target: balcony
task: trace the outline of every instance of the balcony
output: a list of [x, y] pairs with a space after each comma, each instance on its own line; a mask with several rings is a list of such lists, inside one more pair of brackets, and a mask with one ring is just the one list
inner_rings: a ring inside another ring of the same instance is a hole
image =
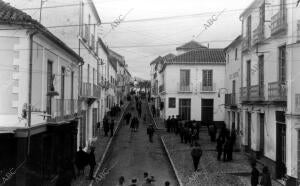
[[253, 32], [253, 42], [254, 46], [256, 44], [262, 43], [265, 38], [264, 37], [264, 26], [263, 24], [259, 24], [259, 25]]
[[244, 101], [248, 101], [249, 100], [248, 87], [241, 87], [240, 90], [240, 98], [242, 102]]
[[264, 95], [264, 86], [256, 85], [252, 86], [250, 86], [249, 89], [249, 101], [263, 101], [265, 100]]
[[216, 92], [216, 85], [214, 82], [213, 84], [209, 86], [205, 85], [202, 83], [200, 83], [200, 92]]
[[78, 112], [78, 104], [77, 100], [71, 99], [55, 99], [51, 104], [51, 113], [48, 114], [51, 114], [51, 119], [50, 117], [46, 120], [49, 122], [55, 122], [55, 123], [73, 119], [75, 118]]
[[251, 40], [249, 39], [252, 39], [248, 36], [245, 36], [242, 41], [242, 51], [248, 51], [250, 49], [251, 45]]
[[236, 106], [236, 94], [234, 93], [230, 93], [232, 94], [225, 94], [225, 106]]
[[287, 19], [286, 12], [287, 10], [285, 9], [283, 10], [282, 10], [277, 13], [273, 16], [271, 18], [271, 35], [273, 36], [277, 34], [286, 32], [287, 28]]
[[279, 82], [273, 82], [268, 84], [268, 95], [269, 101], [287, 101], [286, 88], [286, 87], [285, 83]]
[[163, 84], [159, 86], [159, 93], [161, 93], [165, 92], [165, 86]]
[[91, 92], [92, 94], [91, 89], [91, 83], [82, 83], [82, 87], [81, 94], [80, 96], [83, 97], [91, 97], [92, 96]]
[[92, 94], [93, 97], [100, 98], [101, 91], [100, 86], [94, 84], [93, 87], [93, 96]]
[[181, 93], [192, 93], [192, 87], [190, 83], [190, 85], [186, 85], [178, 84], [178, 92]]

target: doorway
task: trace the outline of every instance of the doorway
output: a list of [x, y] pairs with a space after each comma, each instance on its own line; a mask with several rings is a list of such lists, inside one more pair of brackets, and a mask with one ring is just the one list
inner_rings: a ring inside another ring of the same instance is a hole
[[213, 122], [213, 116], [214, 112], [213, 114], [214, 108], [214, 100], [212, 99], [202, 99], [201, 102], [202, 102], [201, 111], [201, 117], [202, 123], [206, 125], [214, 123]]
[[191, 118], [191, 99], [179, 99], [179, 113], [180, 117], [184, 120], [190, 120]]
[[247, 130], [248, 134], [248, 140], [247, 151], [249, 152], [251, 149], [251, 121], [252, 123], [251, 116], [251, 112], [247, 112], [247, 117], [248, 131]]
[[260, 125], [260, 155], [264, 155], [264, 140], [265, 136], [264, 133], [265, 119], [265, 115], [264, 113], [260, 113], [259, 115]]
[[285, 112], [281, 111], [276, 111], [276, 153], [276, 178], [280, 179], [281, 178], [285, 175], [286, 171], [286, 164], [285, 166], [286, 160], [286, 129], [285, 116]]

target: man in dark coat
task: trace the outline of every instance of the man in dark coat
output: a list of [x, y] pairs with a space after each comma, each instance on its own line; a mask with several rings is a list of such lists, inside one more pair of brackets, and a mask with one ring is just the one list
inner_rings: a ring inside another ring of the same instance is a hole
[[173, 114], [172, 117], [170, 121], [170, 131], [173, 132], [174, 132], [175, 126], [175, 119]]
[[125, 115], [126, 125], [128, 125], [131, 118], [131, 113], [129, 112]]
[[93, 149], [92, 147], [89, 155], [89, 163], [90, 169], [89, 178], [92, 179], [93, 179], [93, 174], [96, 163], [94, 151], [94, 147]]
[[217, 147], [216, 148], [218, 153], [217, 158], [217, 160], [220, 160], [222, 155], [223, 147], [223, 140], [220, 138], [218, 138], [217, 141]]
[[191, 154], [193, 160], [194, 170], [195, 171], [199, 170], [198, 169], [198, 166], [200, 159], [202, 155], [202, 151], [200, 145], [197, 143], [195, 143], [195, 147], [192, 149]]
[[107, 115], [105, 115], [103, 119], [103, 127], [105, 135], [106, 136], [108, 136], [109, 128], [109, 123]]
[[224, 162], [229, 160], [230, 146], [230, 139], [231, 138], [227, 137], [224, 144], [223, 153], [223, 160]]
[[147, 129], [147, 133], [149, 137], [149, 142], [152, 143], [153, 143], [153, 137], [154, 133], [155, 129], [154, 131], [154, 126], [153, 125], [149, 125]]
[[84, 175], [84, 169], [87, 164], [88, 164], [88, 160], [87, 158], [88, 154], [87, 153], [83, 151], [82, 147], [80, 145], [79, 150], [76, 154], [76, 159], [75, 163], [78, 169], [78, 176], [83, 175]]
[[170, 125], [171, 120], [171, 116], [170, 115], [166, 121], [166, 124], [167, 132], [170, 132], [171, 123]]
[[113, 118], [110, 123], [110, 127], [109, 125], [110, 129], [111, 136], [110, 134], [111, 138], [112, 137], [114, 132], [114, 124], [115, 126]]
[[180, 121], [179, 124], [179, 133], [181, 141], [181, 143], [184, 143], [184, 123], [183, 122], [185, 121]]
[[256, 167], [256, 163], [254, 162], [252, 163], [251, 164], [252, 168], [251, 175], [251, 186], [257, 186], [259, 182], [259, 172]]

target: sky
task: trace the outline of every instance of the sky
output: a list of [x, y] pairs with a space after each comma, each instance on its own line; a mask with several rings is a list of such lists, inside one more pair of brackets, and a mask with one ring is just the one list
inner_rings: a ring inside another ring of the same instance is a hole
[[[124, 56], [130, 72], [135, 76], [146, 79], [150, 79], [150, 62], [160, 55], [163, 56], [169, 53], [177, 54], [175, 48], [189, 41], [194, 40], [212, 48], [224, 48], [241, 33], [241, 24], [239, 17], [242, 12], [253, 0], [94, 0], [102, 22], [101, 33], [101, 37], [110, 48]], [[109, 23], [119, 19], [120, 17], [125, 19], [113, 28]], [[205, 26], [211, 18], [216, 19], [209, 27]], [[129, 20], [139, 20], [132, 22]]]

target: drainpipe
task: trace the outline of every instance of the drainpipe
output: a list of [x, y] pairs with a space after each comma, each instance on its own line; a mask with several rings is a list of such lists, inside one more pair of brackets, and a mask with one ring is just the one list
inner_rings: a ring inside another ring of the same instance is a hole
[[27, 148], [27, 154], [28, 158], [30, 154], [30, 136], [31, 118], [31, 111], [32, 93], [32, 73], [33, 55], [33, 36], [37, 34], [39, 32], [35, 30], [34, 30], [30, 33], [29, 37], [30, 39], [29, 58], [29, 83], [28, 100], [28, 129]]

